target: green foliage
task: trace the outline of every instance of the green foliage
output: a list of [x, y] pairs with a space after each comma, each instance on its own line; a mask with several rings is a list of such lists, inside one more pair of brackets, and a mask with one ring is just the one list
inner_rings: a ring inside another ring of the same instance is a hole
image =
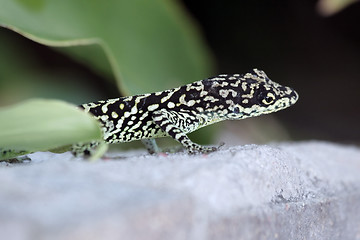
[[0, 4], [0, 24], [13, 30], [37, 42], [51, 46], [62, 46], [99, 45], [106, 54], [108, 61], [98, 55], [98, 49], [91, 48], [78, 50], [69, 54], [102, 73], [108, 73], [110, 65], [121, 91], [126, 94], [142, 93], [175, 86], [182, 83], [201, 79], [207, 76], [209, 72], [209, 55], [190, 21], [183, 14], [181, 8], [172, 1], [144, 0], [110, 0], [106, 1], [94, 0], [70, 0], [24, 1], [2, 0]]
[[[101, 75], [106, 79], [115, 78], [119, 91], [124, 95], [151, 92], [170, 88], [207, 77], [211, 68], [211, 58], [192, 21], [187, 17], [182, 8], [173, 1], [147, 0], [110, 0], [106, 1], [94, 0], [28, 0], [0, 0], [0, 26], [8, 28], [36, 42], [52, 47], [62, 47], [56, 49]], [[100, 128], [87, 114], [81, 114], [72, 106], [65, 103], [42, 100], [35, 100], [0, 110], [0, 149], [8, 148], [16, 150], [37, 151], [56, 148], [76, 142], [82, 142], [99, 138]], [[17, 99], [23, 99], [38, 91], [51, 93], [49, 97], [58, 97], [62, 99], [76, 99], [88, 91], [88, 85], [77, 82], [77, 76], [68, 76], [63, 73], [55, 73], [35, 63], [36, 53], [18, 45], [18, 41], [0, 37], [0, 99], [6, 97], [4, 102], [13, 102]], [[54, 79], [63, 79], [58, 86]], [[75, 93], [76, 86], [83, 90]], [[93, 100], [99, 100], [93, 93]], [[61, 93], [70, 95], [63, 98]]]

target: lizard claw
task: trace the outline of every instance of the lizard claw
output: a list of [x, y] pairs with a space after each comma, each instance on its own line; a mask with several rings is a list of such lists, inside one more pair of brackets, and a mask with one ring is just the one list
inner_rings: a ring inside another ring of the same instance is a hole
[[220, 142], [220, 143], [217, 149], [219, 150], [224, 147], [222, 146], [225, 146], [225, 142]]
[[218, 147], [211, 146], [207, 146], [195, 145], [197, 146], [191, 149], [188, 149], [188, 153], [191, 154], [205, 154], [217, 151], [220, 148]]

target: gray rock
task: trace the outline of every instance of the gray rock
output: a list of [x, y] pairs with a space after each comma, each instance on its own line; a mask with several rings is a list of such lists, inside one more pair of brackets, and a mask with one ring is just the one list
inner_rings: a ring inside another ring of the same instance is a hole
[[0, 165], [0, 227], [1, 239], [60, 239], [192, 239], [196, 240], [209, 239], [360, 239], [360, 148], [321, 142], [275, 144], [267, 146], [250, 145], [231, 147], [212, 154], [191, 156], [182, 153], [169, 155], [150, 156], [141, 151], [122, 153], [127, 158], [120, 160], [90, 162], [73, 159], [69, 153], [62, 154], [38, 153], [30, 155], [33, 161], [26, 164]]

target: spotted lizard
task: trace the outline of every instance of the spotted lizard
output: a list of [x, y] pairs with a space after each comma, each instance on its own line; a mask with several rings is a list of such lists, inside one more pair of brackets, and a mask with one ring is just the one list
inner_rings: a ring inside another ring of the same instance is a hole
[[[160, 151], [155, 141], [156, 138], [170, 136], [181, 144], [190, 154], [197, 153], [207, 153], [216, 151], [219, 147], [203, 146], [195, 143], [190, 140], [187, 134], [211, 124], [225, 120], [235, 120], [262, 115], [278, 111], [293, 105], [299, 99], [296, 91], [289, 87], [283, 86], [269, 79], [263, 70], [254, 69], [246, 74], [223, 74], [168, 90], [153, 93], [130, 96], [83, 104], [80, 108], [90, 113], [101, 123], [104, 141], [109, 144], [142, 140], [149, 153], [155, 153]], [[80, 143], [72, 145], [72, 151], [75, 156], [87, 156], [93, 153], [100, 142], [92, 142], [84, 144]]]

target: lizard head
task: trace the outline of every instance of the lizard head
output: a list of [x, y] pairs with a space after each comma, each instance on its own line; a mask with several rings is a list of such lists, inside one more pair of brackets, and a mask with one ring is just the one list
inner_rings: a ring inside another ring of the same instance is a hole
[[247, 74], [223, 74], [216, 77], [207, 79], [209, 81], [207, 90], [215, 98], [221, 99], [214, 102], [214, 107], [220, 109], [217, 111], [228, 119], [241, 119], [249, 117], [257, 116], [274, 112], [284, 109], [294, 104], [298, 99], [298, 95], [295, 90], [289, 87], [283, 86], [269, 79], [263, 70], [254, 69]]

